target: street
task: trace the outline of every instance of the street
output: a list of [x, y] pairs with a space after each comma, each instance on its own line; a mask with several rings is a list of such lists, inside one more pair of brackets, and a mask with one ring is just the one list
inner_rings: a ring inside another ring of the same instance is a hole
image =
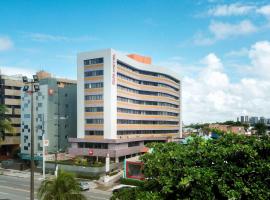
[[[28, 177], [22, 178], [10, 176], [0, 175], [0, 200], [29, 200], [30, 198], [30, 178]], [[91, 189], [88, 191], [82, 193], [90, 200], [106, 200], [110, 199], [110, 192], [103, 191], [95, 189]], [[35, 182], [35, 192], [38, 188], [41, 182], [40, 180], [36, 179]], [[35, 193], [36, 196], [36, 192]]]

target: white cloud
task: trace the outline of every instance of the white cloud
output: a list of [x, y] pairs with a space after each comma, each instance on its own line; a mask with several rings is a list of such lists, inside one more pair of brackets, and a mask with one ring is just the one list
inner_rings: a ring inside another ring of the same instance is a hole
[[249, 50], [246, 48], [242, 48], [238, 50], [233, 50], [225, 54], [226, 57], [240, 57], [247, 56], [249, 54]]
[[270, 42], [268, 41], [262, 41], [254, 44], [249, 52], [249, 56], [252, 62], [253, 72], [263, 77], [267, 77], [270, 78]]
[[214, 21], [210, 24], [209, 28], [210, 32], [214, 34], [215, 38], [219, 40], [219, 39], [223, 39], [233, 36], [245, 35], [256, 32], [257, 30], [256, 26], [252, 24], [249, 20], [244, 20], [237, 24], [233, 24], [220, 22]]
[[12, 48], [13, 48], [13, 43], [10, 38], [6, 37], [0, 37], [0, 51], [4, 51], [9, 50]]
[[208, 10], [208, 15], [215, 16], [233, 16], [245, 15], [249, 13], [255, 9], [255, 7], [250, 5], [245, 5], [238, 3], [232, 3], [234, 4], [230, 4], [220, 5], [216, 6]]
[[37, 72], [37, 70], [26, 68], [28, 67], [16, 67], [4, 66], [0, 66], [0, 73], [6, 75], [16, 75], [20, 76], [20, 75], [29, 77], [29, 78], [33, 77], [31, 76]]
[[24, 37], [30, 38], [31, 40], [39, 42], [46, 42], [50, 41], [59, 42], [76, 42], [93, 41], [98, 39], [88, 35], [84, 36], [75, 37], [71, 37], [60, 35], [55, 35], [40, 33], [23, 33]]
[[240, 22], [235, 24], [230, 23], [226, 23], [218, 21], [212, 21], [210, 24], [208, 28], [211, 35], [210, 37], [205, 37], [200, 33], [196, 35], [195, 36], [194, 43], [198, 45], [210, 45], [220, 40], [223, 40], [232, 37], [247, 35], [255, 32], [259, 30], [258, 29], [253, 23], [248, 20], [244, 20]]
[[265, 17], [270, 17], [270, 5], [267, 5], [263, 6], [259, 8], [255, 11], [257, 11], [257, 13], [267, 16]]
[[249, 115], [270, 117], [270, 109], [269, 111], [270, 103], [270, 41], [260, 41], [251, 46], [247, 51], [246, 56], [250, 61], [249, 65], [241, 67], [250, 67], [251, 70], [242, 77], [241, 76], [237, 82], [231, 80], [229, 74], [225, 73], [225, 66], [222, 61], [215, 53], [211, 53], [204, 57], [198, 65], [193, 67], [198, 70], [193, 71], [193, 74], [187, 74], [185, 70], [181, 71], [181, 70], [186, 68], [181, 64], [170, 66], [184, 76], [183, 81], [183, 119], [184, 123], [211, 122], [231, 120], [235, 120], [237, 116], [245, 114], [245, 115]]

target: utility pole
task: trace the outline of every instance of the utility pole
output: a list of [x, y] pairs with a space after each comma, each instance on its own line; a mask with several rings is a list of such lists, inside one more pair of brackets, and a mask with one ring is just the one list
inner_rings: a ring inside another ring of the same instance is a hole
[[31, 190], [30, 199], [33, 200], [34, 200], [34, 169], [35, 165], [34, 160], [34, 105], [33, 88], [34, 90], [33, 85], [33, 83], [31, 83], [31, 91], [29, 92], [31, 95], [31, 177], [30, 186]]
[[[31, 167], [30, 186], [30, 200], [34, 200], [34, 170], [35, 166], [34, 159], [34, 128], [35, 130], [34, 121], [34, 96], [33, 98], [34, 92], [38, 92], [40, 88], [39, 87], [38, 83], [39, 81], [37, 75], [33, 75], [33, 80], [29, 81], [28, 82], [28, 78], [25, 76], [22, 77], [23, 81], [25, 84], [23, 88], [23, 91], [29, 93], [27, 94], [31, 95], [31, 159]], [[31, 86], [30, 91], [29, 90], [29, 85]]]

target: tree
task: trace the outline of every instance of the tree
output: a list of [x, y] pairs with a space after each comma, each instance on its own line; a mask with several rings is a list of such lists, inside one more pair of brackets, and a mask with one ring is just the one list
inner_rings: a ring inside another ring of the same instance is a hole
[[[146, 195], [150, 200], [149, 196], [154, 195], [154, 198], [167, 200], [174, 199], [255, 199], [270, 199], [270, 137], [249, 136], [227, 133], [214, 140], [212, 139], [206, 140], [200, 137], [196, 136], [186, 144], [168, 143], [160, 143], [152, 144], [153, 152], [145, 154], [141, 158], [144, 163], [144, 174], [146, 178], [143, 186], [137, 189], [135, 197], [129, 199], [140, 199], [136, 197]], [[125, 199], [124, 197], [118, 196], [118, 199]]]
[[38, 190], [38, 199], [43, 200], [86, 200], [86, 197], [82, 194], [81, 193], [79, 184], [75, 178], [74, 175], [60, 170], [59, 169], [58, 176], [50, 179], [46, 179], [42, 182], [40, 187]]
[[5, 138], [5, 133], [6, 131], [13, 132], [13, 128], [11, 122], [8, 117], [7, 117], [5, 113], [7, 112], [7, 109], [5, 105], [1, 104], [0, 105], [0, 141], [3, 141]]
[[263, 123], [259, 123], [255, 124], [255, 127], [254, 127], [257, 132], [257, 135], [265, 135], [266, 134], [267, 126]]

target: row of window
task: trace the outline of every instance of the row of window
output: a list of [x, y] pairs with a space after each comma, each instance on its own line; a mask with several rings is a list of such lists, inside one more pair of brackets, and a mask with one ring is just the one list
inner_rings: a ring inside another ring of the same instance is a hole
[[85, 133], [85, 135], [103, 135], [103, 131], [96, 130], [94, 131], [86, 130]]
[[117, 64], [122, 67], [131, 71], [134, 72], [146, 75], [158, 77], [163, 77], [171, 80], [177, 83], [181, 82], [180, 81], [168, 75], [163, 74], [154, 72], [145, 71], [137, 69], [126, 64], [120, 61], [118, 61]]
[[85, 89], [94, 88], [103, 88], [103, 82], [98, 82], [96, 83], [86, 83], [85, 85]]
[[85, 112], [103, 112], [103, 107], [85, 107]]
[[[117, 124], [157, 124], [164, 125], [162, 124], [174, 125], [178, 125], [179, 122], [177, 121], [156, 121], [148, 120], [150, 121], [146, 120], [130, 120], [122, 119], [118, 119], [117, 122]], [[104, 122], [104, 120], [102, 119], [86, 119], [86, 124], [103, 124]]]
[[21, 97], [20, 96], [6, 95], [3, 97], [10, 99], [21, 99]]
[[178, 91], [180, 90], [176, 88], [167, 84], [154, 82], [148, 81], [144, 81], [135, 79], [131, 77], [125, 75], [121, 73], [117, 73], [117, 76], [128, 81], [130, 81], [138, 84], [147, 85], [162, 87], [164, 87], [172, 89], [176, 91]]
[[84, 65], [86, 65], [99, 64], [104, 63], [104, 59], [102, 58], [93, 58], [95, 59], [90, 59], [84, 60]]
[[139, 134], [170, 134], [177, 133], [180, 131], [178, 130], [123, 130], [125, 131], [120, 130], [118, 132], [117, 130], [117, 135], [124, 135]]
[[160, 96], [162, 96], [174, 99], [174, 100], [178, 100], [179, 98], [179, 97], [169, 94], [160, 92], [146, 91], [142, 90], [138, 90], [134, 89], [121, 85], [117, 85], [117, 88], [121, 90], [133, 93], [145, 95]]
[[140, 142], [139, 141], [136, 141], [132, 142], [128, 142], [128, 147], [130, 147], [139, 146], [140, 144]]
[[87, 143], [79, 142], [78, 145], [79, 148], [86, 148], [101, 149], [108, 149], [108, 144], [106, 143]]
[[85, 77], [102, 76], [103, 74], [103, 70], [97, 70], [93, 71], [88, 71], [84, 73], [85, 75]]
[[123, 113], [135, 114], [146, 115], [159, 115], [174, 116], [178, 116], [178, 114], [176, 113], [171, 112], [159, 111], [151, 111], [139, 110], [135, 110], [123, 108], [117, 108], [117, 111]]
[[5, 89], [18, 90], [22, 89], [20, 88], [22, 87], [14, 86], [9, 86], [5, 85]]
[[103, 124], [104, 122], [103, 121], [105, 120], [101, 119], [86, 119], [86, 124]]
[[101, 94], [97, 94], [99, 95], [85, 95], [85, 100], [103, 100], [103, 95]]
[[6, 105], [7, 108], [21, 108], [21, 106], [19, 105]]
[[130, 120], [122, 119], [118, 119], [117, 122], [117, 124], [157, 124], [164, 125], [162, 124], [174, 125], [178, 125], [179, 122], [177, 121], [160, 121], [144, 120]]
[[148, 105], [166, 106], [167, 107], [178, 108], [179, 106], [177, 105], [165, 102], [148, 101], [146, 101], [133, 99], [117, 96], [117, 100], [122, 102], [126, 102], [135, 104]]

